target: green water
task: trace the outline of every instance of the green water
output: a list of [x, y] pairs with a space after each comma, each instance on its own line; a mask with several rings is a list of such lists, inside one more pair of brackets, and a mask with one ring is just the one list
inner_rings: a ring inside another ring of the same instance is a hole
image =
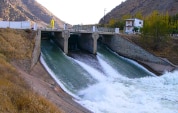
[[85, 88], [89, 85], [94, 83], [97, 81], [92, 78], [91, 77], [88, 73], [70, 58], [65, 55], [54, 43], [49, 41], [50, 40], [42, 40], [41, 48], [42, 56], [44, 60], [48, 66], [53, 72], [64, 86], [69, 90], [74, 93], [76, 93], [77, 90]]
[[100, 58], [105, 60], [109, 65], [120, 73], [120, 74], [129, 78], [138, 78], [148, 76], [152, 75], [151, 74], [151, 73], [142, 68], [141, 67], [140, 65], [135, 62], [126, 58], [120, 56], [110, 50], [105, 46], [101, 44], [99, 45], [98, 46], [98, 55]]

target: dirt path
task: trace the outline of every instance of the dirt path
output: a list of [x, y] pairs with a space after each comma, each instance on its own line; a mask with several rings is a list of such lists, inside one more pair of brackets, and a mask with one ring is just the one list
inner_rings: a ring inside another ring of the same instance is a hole
[[72, 97], [64, 92], [51, 77], [48, 73], [44, 68], [41, 63], [38, 62], [33, 68], [29, 74], [24, 71], [16, 65], [14, 64], [20, 73], [20, 75], [32, 88], [35, 91], [46, 98], [54, 103], [62, 110], [66, 113], [91, 113], [91, 112], [80, 105], [74, 101], [73, 101]]

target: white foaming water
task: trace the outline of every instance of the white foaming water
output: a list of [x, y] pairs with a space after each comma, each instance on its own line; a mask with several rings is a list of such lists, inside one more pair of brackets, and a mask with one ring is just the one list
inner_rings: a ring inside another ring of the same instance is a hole
[[76, 62], [81, 66], [94, 78], [99, 81], [105, 81], [106, 79], [106, 77], [101, 73], [95, 69], [90, 66], [89, 66], [86, 64], [80, 61], [76, 60], [73, 60]]
[[78, 92], [78, 95], [73, 94], [67, 90], [61, 82], [47, 65], [42, 57], [40, 57], [40, 59], [42, 63], [50, 74], [63, 89], [69, 94], [76, 98], [76, 101], [87, 108], [95, 113], [178, 113], [178, 93], [177, 95], [178, 89], [178, 71], [176, 71], [172, 73], [165, 73], [163, 76], [159, 77], [146, 77], [142, 78], [130, 79], [121, 75], [110, 66], [103, 60], [99, 58], [98, 59], [102, 66], [104, 70], [107, 69], [105, 72], [107, 74], [105, 75], [101, 73], [89, 66], [79, 61], [75, 60], [75, 61], [91, 74], [93, 78], [94, 78], [99, 82], [97, 83], [92, 85], [85, 89]]
[[106, 75], [110, 75], [110, 78], [118, 78], [120, 76], [121, 77], [120, 73], [119, 73], [112, 68], [109, 64], [97, 56], [97, 58], [102, 67], [106, 74]]
[[[178, 93], [177, 95], [178, 89], [178, 71], [171, 73], [165, 73], [163, 76], [159, 77], [148, 77], [133, 79], [126, 78], [124, 77], [120, 77], [117, 75], [118, 77], [111, 75], [107, 75], [107, 78], [108, 77], [115, 78], [113, 81], [109, 80], [99, 80], [99, 83], [93, 85], [79, 92], [79, 94], [81, 98], [78, 102], [95, 113], [178, 113]], [[103, 60], [100, 60], [100, 64], [105, 64], [101, 66], [106, 69], [111, 68], [111, 67], [106, 64]], [[113, 69], [108, 69], [112, 72], [107, 71], [107, 74], [110, 73], [114, 74], [118, 74], [115, 70], [114, 73], [113, 73]]]
[[[153, 73], [149, 71], [147, 70], [149, 69], [147, 69], [141, 65], [137, 62], [135, 61], [122, 56], [120, 56], [115, 52], [114, 52], [107, 48], [110, 52], [114, 54], [120, 58], [130, 62], [131, 63], [144, 70], [148, 73], [153, 76], [158, 76]], [[97, 56], [97, 58], [101, 61], [102, 59], [101, 58]], [[103, 55], [98, 53], [98, 55], [103, 57]], [[103, 62], [99, 62], [101, 63]]]

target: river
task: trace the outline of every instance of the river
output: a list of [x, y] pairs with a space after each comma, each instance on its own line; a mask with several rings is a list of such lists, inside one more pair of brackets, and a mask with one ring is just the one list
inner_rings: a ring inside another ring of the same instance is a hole
[[160, 77], [155, 76], [155, 75], [134, 61], [120, 56], [106, 48], [105, 46], [101, 45], [98, 47], [98, 51], [96, 56], [91, 54], [73, 52], [68, 56], [63, 53], [52, 41], [46, 40], [42, 40], [41, 51], [41, 61], [45, 67], [51, 75], [62, 88], [68, 93], [74, 97], [74, 100], [95, 113], [178, 113], [178, 72], [166, 73]]

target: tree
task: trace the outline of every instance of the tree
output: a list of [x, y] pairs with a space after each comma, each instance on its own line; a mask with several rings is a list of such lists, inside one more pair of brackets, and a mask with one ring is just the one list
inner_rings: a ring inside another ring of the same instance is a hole
[[140, 30], [142, 31], [142, 35], [144, 43], [149, 44], [152, 48], [154, 50], [158, 50], [162, 48], [160, 47], [163, 47], [166, 42], [167, 41], [169, 37], [168, 37], [170, 33], [169, 30], [168, 19], [168, 15], [164, 15], [160, 14], [159, 13], [158, 11], [154, 11], [152, 14], [145, 18], [144, 23], [144, 27]]
[[123, 15], [122, 18], [122, 20], [129, 19], [127, 18], [131, 18], [133, 17], [129, 14], [125, 15]]
[[143, 17], [141, 12], [138, 12], [135, 14], [135, 18], [142, 19], [143, 21]]
[[109, 21], [109, 25], [107, 26], [111, 27], [115, 27], [115, 24], [116, 20], [114, 19], [110, 19]]
[[109, 22], [108, 27], [115, 28], [120, 28], [118, 29], [123, 30], [124, 28], [125, 22], [126, 21], [122, 20], [117, 19], [119, 20], [113, 19], [112, 18]]
[[178, 34], [178, 14], [177, 14], [173, 16], [169, 16], [168, 21], [169, 19], [168, 23], [170, 27], [170, 30], [171, 34]]
[[133, 30], [133, 32], [138, 32], [139, 30], [139, 28], [138, 27], [134, 27]]

